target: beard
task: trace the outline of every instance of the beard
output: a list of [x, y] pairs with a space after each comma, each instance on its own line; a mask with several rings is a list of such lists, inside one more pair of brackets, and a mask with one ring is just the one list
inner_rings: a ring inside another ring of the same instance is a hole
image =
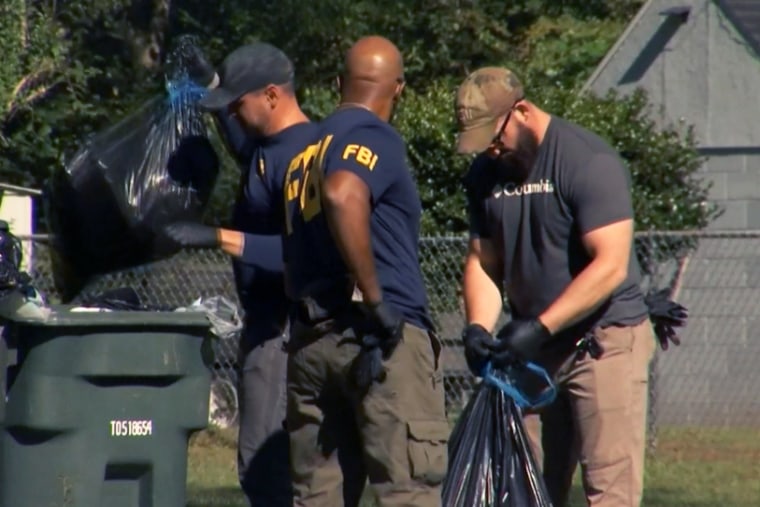
[[529, 176], [536, 160], [539, 148], [539, 142], [537, 137], [532, 131], [525, 127], [518, 125], [517, 141], [515, 149], [502, 148], [498, 156], [494, 159], [494, 163], [497, 168], [508, 180], [519, 184], [524, 182]]

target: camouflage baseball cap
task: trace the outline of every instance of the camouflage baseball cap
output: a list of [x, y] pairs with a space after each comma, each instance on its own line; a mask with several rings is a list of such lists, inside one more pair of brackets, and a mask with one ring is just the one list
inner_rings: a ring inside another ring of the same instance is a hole
[[493, 67], [484, 67], [471, 73], [460, 86], [457, 93], [456, 108], [459, 134], [457, 144], [457, 152], [462, 153], [478, 153], [484, 151], [492, 141], [498, 117], [506, 113], [519, 99], [523, 98], [523, 87], [517, 77], [507, 68]]

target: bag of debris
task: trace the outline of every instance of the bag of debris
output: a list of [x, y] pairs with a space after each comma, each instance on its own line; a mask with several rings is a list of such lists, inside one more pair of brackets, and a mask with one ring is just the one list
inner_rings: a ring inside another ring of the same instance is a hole
[[[516, 365], [512, 373], [487, 369], [483, 379], [458, 420], [449, 441], [449, 468], [443, 487], [443, 505], [447, 507], [552, 507], [540, 470], [533, 456], [522, 420], [522, 408], [539, 407], [551, 402], [555, 398], [556, 390], [545, 371], [533, 364]], [[540, 374], [549, 386], [532, 399], [516, 387], [515, 379], [526, 374]]]
[[199, 221], [208, 202], [219, 172], [219, 158], [209, 138], [211, 132], [196, 103], [207, 91], [194, 83], [187, 75], [187, 61], [199, 51], [192, 38], [182, 38], [169, 56], [165, 73], [166, 93], [151, 100], [119, 122], [96, 134], [65, 165], [55, 172], [45, 190], [44, 199], [47, 219], [54, 237], [54, 272], [57, 287], [65, 303], [74, 298], [91, 276], [138, 265], [170, 256], [174, 252], [157, 243], [164, 226], [175, 221]]

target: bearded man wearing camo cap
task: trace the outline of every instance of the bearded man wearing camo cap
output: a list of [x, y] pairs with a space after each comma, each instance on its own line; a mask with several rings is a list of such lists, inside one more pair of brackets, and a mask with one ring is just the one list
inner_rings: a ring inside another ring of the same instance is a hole
[[[595, 507], [638, 507], [642, 496], [647, 398], [648, 367], [656, 345], [640, 282], [640, 269], [632, 248], [634, 227], [630, 175], [613, 147], [592, 132], [542, 110], [528, 99], [518, 78], [507, 68], [486, 67], [471, 73], [459, 87], [456, 104], [459, 127], [458, 152], [477, 154], [465, 179], [470, 225], [470, 237], [463, 278], [467, 325], [462, 333], [468, 363], [473, 373], [480, 376], [487, 361], [500, 368], [515, 360], [538, 362], [555, 378], [560, 392], [555, 402], [538, 413], [525, 413], [525, 424], [554, 506], [566, 505], [574, 470], [580, 461], [587, 503]], [[503, 296], [507, 300], [511, 320], [492, 338], [492, 333], [503, 308]]]

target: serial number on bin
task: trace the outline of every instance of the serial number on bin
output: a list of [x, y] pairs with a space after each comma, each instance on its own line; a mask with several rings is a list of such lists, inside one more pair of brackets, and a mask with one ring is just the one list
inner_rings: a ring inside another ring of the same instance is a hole
[[152, 420], [110, 420], [110, 435], [116, 437], [143, 436], [148, 436], [152, 435]]

